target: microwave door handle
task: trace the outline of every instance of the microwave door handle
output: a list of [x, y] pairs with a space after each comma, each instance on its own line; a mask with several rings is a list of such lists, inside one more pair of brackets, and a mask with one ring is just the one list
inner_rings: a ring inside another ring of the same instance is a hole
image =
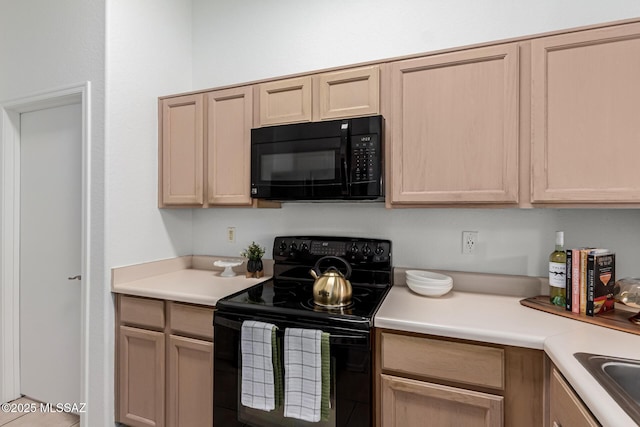
[[347, 155], [349, 148], [349, 121], [343, 121], [341, 128], [341, 142], [340, 146], [341, 166], [341, 187], [343, 195], [349, 195], [349, 188], [348, 184], [349, 180], [349, 173], [347, 161]]
[[347, 195], [349, 194], [348, 187], [348, 176], [347, 178], [348, 170], [346, 158], [342, 157], [342, 183], [341, 181], [342, 188], [342, 193], [343, 195]]

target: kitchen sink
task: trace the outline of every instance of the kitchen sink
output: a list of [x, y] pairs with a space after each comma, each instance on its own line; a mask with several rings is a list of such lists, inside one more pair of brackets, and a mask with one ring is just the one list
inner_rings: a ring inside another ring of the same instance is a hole
[[622, 358], [586, 353], [574, 353], [575, 357], [621, 407], [636, 423], [640, 424], [640, 360]]

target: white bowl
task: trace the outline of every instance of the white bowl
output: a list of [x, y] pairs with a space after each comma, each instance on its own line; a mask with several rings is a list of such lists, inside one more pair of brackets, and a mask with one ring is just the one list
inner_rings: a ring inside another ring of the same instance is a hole
[[406, 280], [407, 285], [414, 288], [418, 288], [428, 290], [439, 290], [447, 288], [451, 288], [454, 284], [452, 282], [448, 282], [428, 284], [427, 283], [415, 281], [411, 279]]
[[414, 292], [421, 295], [431, 297], [438, 297], [446, 294], [452, 289], [453, 285], [445, 286], [440, 287], [436, 288], [420, 286], [413, 284], [408, 281], [407, 284], [410, 289]]
[[445, 283], [452, 282], [452, 278], [449, 276], [433, 272], [420, 270], [407, 270], [405, 273], [407, 278], [418, 282], [439, 283]]

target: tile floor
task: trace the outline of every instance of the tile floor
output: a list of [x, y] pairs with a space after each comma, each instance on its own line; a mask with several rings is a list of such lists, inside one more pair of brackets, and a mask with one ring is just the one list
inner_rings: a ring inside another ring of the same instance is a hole
[[[74, 414], [53, 412], [40, 412], [40, 402], [35, 401], [25, 397], [9, 402], [14, 405], [13, 409], [24, 409], [26, 406], [27, 411], [19, 412], [8, 412], [3, 408], [0, 412], [0, 427], [80, 427], [79, 416]], [[37, 409], [35, 412], [28, 412], [32, 407]]]

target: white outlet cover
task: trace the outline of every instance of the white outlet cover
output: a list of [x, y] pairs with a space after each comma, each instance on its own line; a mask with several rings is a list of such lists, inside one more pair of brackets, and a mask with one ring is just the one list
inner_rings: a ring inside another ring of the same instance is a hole
[[475, 254], [477, 249], [478, 239], [478, 231], [462, 231], [462, 253], [466, 255]]

